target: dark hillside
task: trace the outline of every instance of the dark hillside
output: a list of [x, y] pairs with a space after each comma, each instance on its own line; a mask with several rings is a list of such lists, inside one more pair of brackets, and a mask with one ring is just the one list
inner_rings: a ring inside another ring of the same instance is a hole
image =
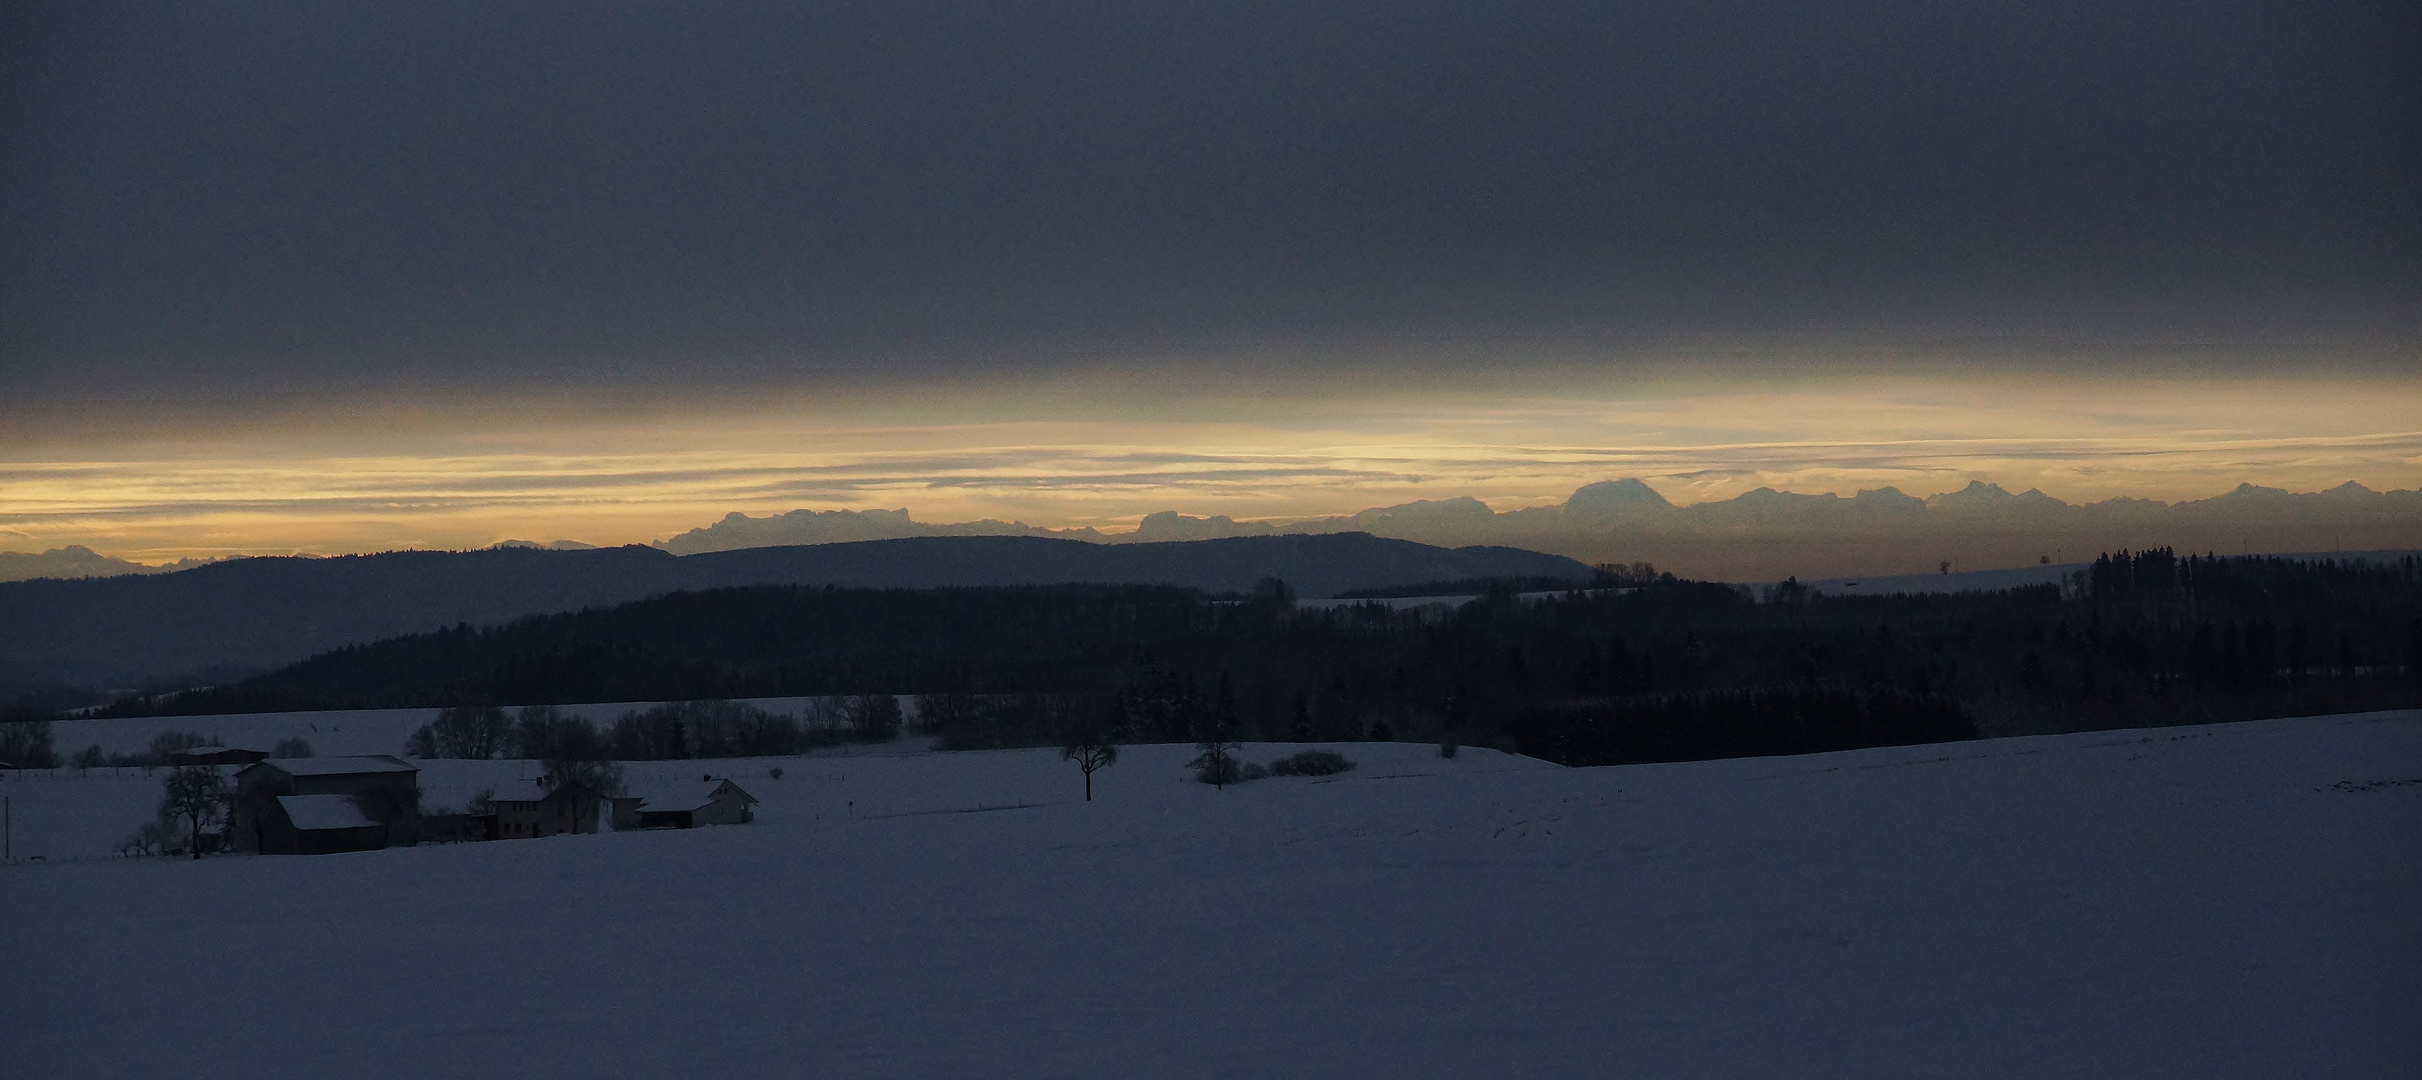
[[162, 711], [218, 713], [505, 701], [561, 703], [855, 692], [875, 687], [903, 691], [945, 683], [958, 672], [1005, 689], [1061, 690], [1084, 684], [1084, 672], [1124, 665], [1138, 649], [1215, 627], [1224, 605], [1208, 604], [1199, 593], [1166, 586], [1075, 586], [882, 590], [802, 586], [757, 586], [675, 593], [609, 609], [531, 617], [491, 628], [462, 627], [340, 649], [237, 684], [176, 696]]
[[171, 688], [267, 670], [339, 647], [458, 625], [485, 626], [537, 614], [610, 606], [681, 590], [768, 584], [917, 588], [1075, 583], [1162, 584], [1215, 592], [1243, 592], [1264, 576], [1280, 577], [1306, 596], [1450, 577], [1543, 576], [1585, 580], [1592, 572], [1574, 560], [1505, 548], [1444, 549], [1361, 534], [1245, 538], [1117, 546], [1038, 537], [930, 537], [732, 551], [677, 557], [645, 547], [571, 551], [501, 549], [461, 552], [401, 552], [325, 559], [283, 558], [244, 559], [155, 576], [0, 583], [0, 691], [38, 686]]
[[1368, 605], [1297, 607], [1272, 594], [1224, 601], [1184, 588], [1109, 585], [891, 590], [759, 586], [674, 594], [619, 607], [424, 634], [336, 651], [253, 680], [169, 699], [120, 701], [116, 715], [862, 694], [927, 694], [938, 734], [955, 747], [1047, 744], [1072, 715], [1093, 714], [1132, 741], [1193, 741], [1209, 724], [1271, 740], [1465, 739], [1576, 765], [1788, 753], [2010, 734], [2218, 721], [2412, 707], [2422, 700], [2422, 560], [2347, 564], [2262, 558], [2182, 559], [2160, 550], [2100, 559], [2067, 590], [2049, 584], [1997, 592], [1832, 598], [1787, 583], [1756, 599], [1746, 588], [1659, 578], [1630, 589], [1566, 592], [1528, 601], [1500, 591], [1449, 612]]
[[1110, 545], [1041, 537], [924, 537], [793, 547], [743, 549], [686, 556], [680, 560], [689, 588], [762, 584], [830, 584], [844, 587], [913, 588], [1068, 584], [1158, 584], [1218, 593], [1244, 593], [1268, 576], [1284, 580], [1303, 597], [1328, 597], [1349, 589], [1383, 587], [1446, 577], [1536, 576], [1583, 582], [1593, 575], [1591, 568], [1568, 558], [1503, 547], [1441, 548], [1356, 533]]
[[0, 687], [43, 680], [90, 686], [140, 687], [168, 680], [264, 670], [339, 646], [461, 623], [484, 624], [538, 612], [618, 604], [682, 587], [679, 559], [651, 548], [627, 547], [584, 551], [497, 549], [461, 552], [413, 551], [330, 558], [259, 558], [234, 560], [165, 575], [0, 583]]

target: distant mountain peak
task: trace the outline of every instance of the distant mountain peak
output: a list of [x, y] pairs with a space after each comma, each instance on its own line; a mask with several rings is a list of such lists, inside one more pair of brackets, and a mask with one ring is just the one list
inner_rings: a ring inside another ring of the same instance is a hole
[[1142, 519], [1131, 539], [1137, 542], [1159, 542], [1225, 538], [1237, 536], [1268, 535], [1275, 531], [1274, 527], [1264, 522], [1238, 522], [1227, 515], [1215, 515], [1208, 517], [1192, 517], [1170, 510], [1151, 514]]
[[1851, 502], [1862, 507], [1904, 512], [1921, 512], [1925, 506], [1925, 500], [1907, 494], [1893, 485], [1876, 489], [1864, 489], [1857, 492]]
[[2260, 486], [2247, 482], [2239, 484], [2234, 490], [2218, 498], [2225, 499], [2269, 499], [2292, 498], [2294, 494], [2283, 488]]
[[1838, 499], [1839, 495], [1829, 492], [1808, 494], [1782, 491], [1770, 486], [1761, 486], [1735, 497], [1732, 501], [1747, 503], [1779, 503], [1799, 500]]
[[1567, 516], [1589, 518], [1610, 518], [1674, 510], [1675, 506], [1661, 494], [1636, 477], [1587, 484], [1573, 492], [1563, 506]]
[[1494, 516], [1494, 511], [1478, 499], [1466, 495], [1438, 500], [1421, 500], [1362, 511], [1346, 520], [1357, 522], [1388, 519], [1484, 518]]
[[[1105, 533], [1092, 528], [1060, 529], [993, 520], [930, 523], [916, 520], [908, 509], [798, 509], [756, 517], [734, 511], [705, 526], [645, 546], [673, 555], [774, 547], [944, 536], [1021, 536], [1120, 544], [1362, 532], [1437, 546], [1502, 545], [1555, 553], [1593, 563], [1651, 561], [1680, 573], [1753, 579], [1875, 573], [1933, 566], [1947, 558], [1965, 566], [2026, 563], [2095, 550], [2174, 545], [2180, 550], [2249, 550], [2257, 543], [2276, 551], [2412, 548], [2422, 539], [2422, 490], [2377, 491], [2353, 480], [2306, 494], [2244, 482], [2223, 494], [2176, 504], [2123, 495], [2075, 505], [2031, 487], [2018, 494], [1979, 478], [1951, 491], [1920, 498], [1893, 486], [1859, 490], [1850, 498], [1832, 492], [1800, 493], [1765, 485], [1728, 498], [1677, 505], [1639, 477], [1585, 483], [1562, 502], [1498, 511], [1473, 496], [1418, 500], [1333, 516], [1239, 520], [1226, 514], [1191, 516], [1172, 509], [1146, 515], [1130, 532]], [[0, 552], [0, 581], [164, 573], [213, 561], [188, 559], [169, 566], [148, 566], [69, 545], [38, 554]], [[496, 547], [578, 550], [587, 544], [514, 540]]]
[[1950, 507], [1954, 508], [1977, 507], [2002, 504], [2012, 500], [2014, 496], [2000, 485], [1980, 480], [1972, 480], [1964, 487], [1955, 491], [1938, 494], [1925, 500], [1930, 507]]
[[930, 536], [967, 535], [1047, 536], [1100, 541], [1102, 535], [1090, 528], [1056, 530], [988, 519], [974, 522], [934, 524], [915, 521], [907, 508], [858, 510], [842, 509], [825, 510], [799, 509], [758, 518], [734, 511], [710, 526], [691, 530], [653, 545], [678, 556], [757, 547], [808, 545]]
[[[0, 582], [43, 578], [63, 579], [159, 573], [178, 568], [169, 566], [154, 567], [104, 555], [82, 545], [68, 545], [38, 553], [0, 552]], [[190, 561], [179, 566], [196, 564]]]

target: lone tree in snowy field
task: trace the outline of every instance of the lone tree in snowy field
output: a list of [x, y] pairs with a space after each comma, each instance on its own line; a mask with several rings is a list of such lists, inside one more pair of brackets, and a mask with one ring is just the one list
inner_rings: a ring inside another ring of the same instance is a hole
[[1095, 770], [1116, 763], [1118, 752], [1112, 727], [1102, 715], [1092, 710], [1080, 710], [1063, 730], [1062, 759], [1077, 761], [1085, 777], [1086, 802], [1091, 800], [1091, 777]]
[[178, 766], [165, 780], [160, 815], [171, 821], [184, 820], [190, 823], [191, 850], [193, 858], [198, 859], [201, 853], [200, 837], [205, 823], [219, 820], [223, 815], [227, 793], [226, 780], [213, 765]]
[[1235, 727], [1227, 718], [1216, 714], [1205, 723], [1203, 738], [1198, 743], [1198, 755], [1189, 764], [1198, 770], [1198, 779], [1223, 789], [1226, 784], [1239, 782], [1247, 778], [1237, 756], [1242, 747], [1233, 734]]

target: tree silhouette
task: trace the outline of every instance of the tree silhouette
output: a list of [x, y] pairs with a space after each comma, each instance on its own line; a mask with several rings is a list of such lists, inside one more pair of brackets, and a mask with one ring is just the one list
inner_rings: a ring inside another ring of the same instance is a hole
[[56, 767], [57, 757], [54, 749], [51, 723], [38, 712], [28, 708], [13, 708], [0, 715], [0, 767], [43, 769]]
[[1242, 746], [1235, 738], [1233, 723], [1226, 717], [1214, 713], [1204, 724], [1203, 736], [1197, 745], [1200, 752], [1189, 764], [1198, 769], [1200, 779], [1223, 789], [1226, 784], [1243, 779], [1236, 755]]
[[1102, 714], [1095, 710], [1078, 706], [1063, 730], [1061, 755], [1063, 759], [1077, 762], [1084, 776], [1086, 801], [1091, 801], [1092, 793], [1091, 777], [1096, 770], [1116, 763], [1118, 751], [1112, 726]]
[[227, 792], [226, 780], [213, 765], [178, 766], [164, 781], [160, 815], [172, 821], [183, 819], [190, 823], [191, 853], [196, 860], [201, 854], [200, 838], [205, 822], [218, 819], [223, 813]]
[[511, 724], [503, 709], [490, 705], [467, 705], [441, 709], [433, 723], [436, 746], [441, 757], [477, 760], [493, 758], [502, 752]]

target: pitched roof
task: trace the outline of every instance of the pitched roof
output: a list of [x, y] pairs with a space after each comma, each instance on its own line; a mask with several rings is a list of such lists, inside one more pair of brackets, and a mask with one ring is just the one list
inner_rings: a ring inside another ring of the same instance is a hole
[[374, 826], [379, 824], [366, 816], [351, 796], [330, 794], [279, 796], [277, 802], [297, 829], [306, 831]]
[[491, 797], [493, 802], [540, 802], [569, 790], [591, 790], [576, 781], [558, 785], [551, 785], [539, 779], [524, 778], [507, 782], [498, 786]]
[[542, 801], [552, 794], [552, 790], [533, 779], [524, 778], [500, 784], [491, 797], [493, 802], [529, 802]]
[[745, 800], [752, 803], [759, 801], [727, 778], [717, 777], [703, 780], [674, 779], [633, 782], [626, 787], [625, 796], [639, 798], [648, 811], [694, 810], [704, 807], [715, 801], [716, 793], [727, 784]]
[[706, 805], [710, 800], [711, 786], [688, 780], [651, 780], [626, 783], [624, 797], [638, 799], [649, 811], [687, 810]]
[[255, 764], [274, 768], [294, 777], [407, 773], [417, 773], [419, 768], [387, 754], [351, 757], [299, 758], [270, 758]]
[[271, 758], [270, 752], [236, 747], [214, 746], [201, 746], [171, 751], [169, 756], [172, 761], [182, 764], [247, 764]]

